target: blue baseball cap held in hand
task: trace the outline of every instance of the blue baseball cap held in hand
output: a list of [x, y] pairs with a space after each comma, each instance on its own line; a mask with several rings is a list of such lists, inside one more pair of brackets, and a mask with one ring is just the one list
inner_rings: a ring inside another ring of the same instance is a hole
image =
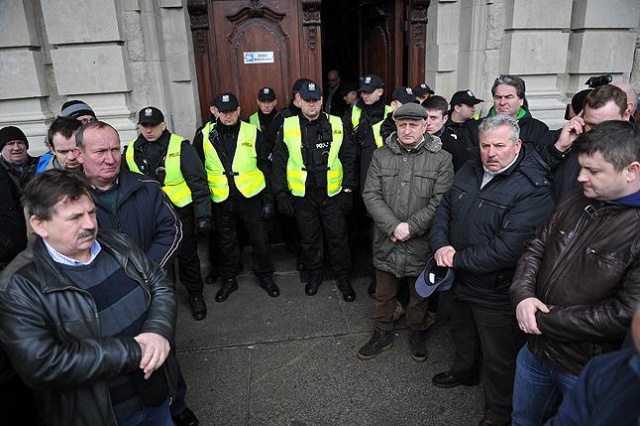
[[455, 276], [455, 271], [451, 268], [438, 266], [433, 256], [431, 256], [428, 261], [424, 269], [418, 277], [415, 283], [415, 289], [418, 295], [423, 298], [427, 298], [436, 291], [446, 291], [451, 289]]

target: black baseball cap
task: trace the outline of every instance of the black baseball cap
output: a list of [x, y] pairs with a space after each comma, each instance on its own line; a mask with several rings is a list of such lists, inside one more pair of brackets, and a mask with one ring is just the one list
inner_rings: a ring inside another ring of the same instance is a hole
[[307, 101], [315, 100], [319, 100], [322, 96], [322, 92], [320, 86], [312, 80], [308, 80], [300, 86], [300, 98]]
[[413, 91], [416, 96], [423, 96], [426, 94], [435, 94], [435, 93], [426, 83], [422, 83], [418, 85], [416, 85], [413, 89]]
[[219, 112], [226, 112], [235, 111], [239, 107], [239, 103], [237, 98], [232, 92], [226, 92], [219, 95], [214, 98], [213, 105], [217, 108]]
[[307, 78], [298, 78], [300, 79], [296, 80], [292, 87], [292, 91], [295, 93], [301, 92], [300, 91], [300, 89], [303, 84], [310, 80]]
[[276, 95], [273, 89], [269, 87], [264, 87], [259, 90], [257, 97], [258, 100], [263, 101], [273, 101], [276, 99]]
[[416, 99], [415, 95], [410, 87], [401, 86], [395, 89], [392, 94], [392, 101], [397, 101], [403, 104], [409, 103], [411, 102], [415, 103]]
[[381, 78], [376, 75], [372, 74], [368, 74], [360, 79], [360, 86], [359, 91], [367, 93], [371, 93], [380, 88], [384, 88], [384, 84], [381, 79]]
[[455, 92], [450, 101], [450, 105], [452, 108], [456, 105], [463, 104], [472, 106], [482, 102], [484, 100], [476, 98], [471, 90], [464, 90], [462, 91]]
[[435, 259], [431, 255], [424, 269], [418, 277], [415, 283], [415, 289], [417, 294], [422, 298], [426, 299], [433, 293], [436, 291], [445, 291], [450, 290], [455, 278], [455, 271], [451, 268], [445, 267], [441, 267], [436, 264]]
[[140, 110], [139, 115], [138, 124], [146, 124], [154, 126], [164, 122], [164, 116], [162, 112], [157, 108], [152, 106], [148, 106]]

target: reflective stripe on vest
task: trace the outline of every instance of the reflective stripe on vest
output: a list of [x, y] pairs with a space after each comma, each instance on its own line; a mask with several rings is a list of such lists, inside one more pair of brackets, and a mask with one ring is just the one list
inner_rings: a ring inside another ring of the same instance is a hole
[[[266, 186], [264, 174], [257, 166], [257, 157], [255, 145], [258, 128], [246, 122], [241, 122], [232, 165], [232, 170], [235, 184], [241, 194], [246, 198], [250, 198], [261, 192]], [[219, 157], [217, 152], [209, 138], [209, 134], [215, 124], [210, 122], [205, 125], [202, 131], [203, 137], [203, 147], [205, 158], [205, 166], [211, 198], [214, 202], [219, 203], [227, 199], [229, 195], [229, 182], [223, 164]]]
[[[283, 141], [287, 147], [289, 155], [287, 163], [286, 175], [288, 187], [293, 196], [303, 197], [305, 194], [305, 186], [307, 173], [302, 156], [302, 137], [299, 120], [299, 116], [292, 116], [285, 119], [283, 125]], [[343, 169], [342, 164], [338, 156], [343, 139], [343, 126], [339, 117], [324, 114], [327, 116], [332, 128], [333, 139], [331, 143], [327, 165], [327, 195], [333, 196], [341, 192], [342, 188], [343, 174]]]
[[[181, 145], [184, 138], [175, 134], [171, 134], [164, 164], [166, 174], [164, 182], [163, 190], [174, 205], [178, 207], [184, 207], [192, 202], [192, 198], [191, 191], [185, 180], [181, 170], [180, 157], [181, 159]], [[134, 157], [134, 150], [137, 139], [134, 139], [126, 150], [125, 157], [130, 170], [135, 173], [143, 174], [136, 163]]]
[[256, 112], [249, 117], [249, 123], [255, 126], [259, 129], [261, 128], [258, 112]]
[[[389, 115], [393, 113], [392, 109], [389, 105], [385, 105], [384, 114], [383, 119], [376, 123], [372, 125], [373, 132], [374, 138], [375, 143], [378, 148], [382, 147], [384, 142], [381, 135], [381, 126], [383, 122]], [[354, 105], [352, 111], [352, 125], [354, 129], [356, 128], [359, 123], [362, 111], [360, 107]]]

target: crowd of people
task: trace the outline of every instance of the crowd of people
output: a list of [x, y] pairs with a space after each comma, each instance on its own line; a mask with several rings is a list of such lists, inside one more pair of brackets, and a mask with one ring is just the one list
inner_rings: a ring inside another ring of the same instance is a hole
[[[293, 85], [290, 105], [279, 109], [273, 88], [260, 88], [254, 105], [240, 106], [236, 92], [219, 93], [210, 103], [210, 118], [189, 140], [168, 130], [163, 111], [151, 105], [137, 112], [138, 136], [123, 147], [118, 133], [81, 100], [66, 101], [47, 131], [47, 153], [37, 158], [29, 156], [29, 139], [14, 125], [0, 129], [0, 190], [2, 194], [0, 241], [0, 415], [3, 421], [53, 425], [198, 425], [198, 419], [185, 402], [187, 387], [175, 354], [176, 281], [186, 288], [193, 319], [200, 322], [208, 315], [203, 284], [220, 282], [214, 301], [222, 304], [237, 290], [243, 245], [251, 244], [251, 269], [268, 297], [280, 296], [269, 241], [277, 228], [295, 255], [306, 295], [315, 296], [323, 282], [323, 266], [329, 262], [344, 302], [353, 302], [358, 297], [352, 283], [354, 253], [365, 244], [371, 246], [369, 296], [375, 300], [372, 336], [356, 353], [364, 362], [391, 348], [396, 320], [405, 315], [411, 358], [420, 363], [428, 358], [427, 331], [436, 322], [440, 291], [451, 288], [450, 330], [454, 351], [452, 367], [432, 377], [434, 387], [483, 386], [486, 412], [477, 425], [633, 424], [639, 421], [640, 354], [640, 131], [634, 123], [637, 95], [628, 83], [606, 84], [574, 95], [564, 127], [553, 131], [529, 112], [524, 79], [513, 75], [499, 75], [491, 88], [493, 106], [480, 118], [475, 106], [483, 102], [470, 90], [459, 90], [448, 101], [424, 83], [394, 88], [386, 105], [384, 81], [374, 74], [364, 75], [358, 84], [343, 83], [337, 70], [329, 70], [325, 84], [301, 77]], [[203, 277], [198, 249], [200, 243], [208, 245], [210, 271]], [[17, 403], [33, 406], [30, 419], [11, 417]], [[241, 120], [243, 106], [253, 112], [246, 121]]]

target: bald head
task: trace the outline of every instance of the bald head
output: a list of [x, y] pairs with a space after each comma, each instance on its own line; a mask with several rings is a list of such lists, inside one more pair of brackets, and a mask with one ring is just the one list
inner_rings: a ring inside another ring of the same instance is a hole
[[617, 82], [619, 83], [614, 83], [614, 85], [624, 91], [627, 96], [627, 109], [628, 113], [632, 116], [635, 112], [638, 101], [638, 95], [636, 91], [630, 83], [624, 82]]

